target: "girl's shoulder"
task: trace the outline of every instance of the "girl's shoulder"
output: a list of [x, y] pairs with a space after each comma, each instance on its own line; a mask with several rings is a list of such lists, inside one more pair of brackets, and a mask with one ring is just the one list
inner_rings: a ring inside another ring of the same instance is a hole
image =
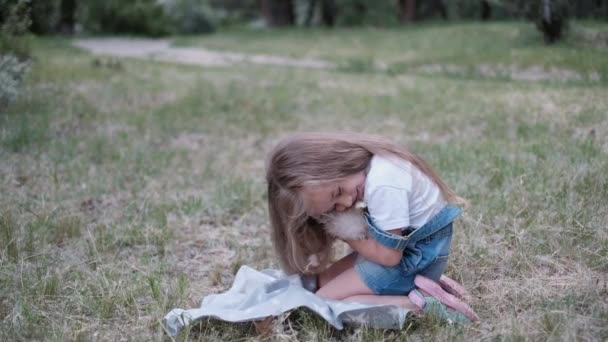
[[386, 186], [405, 189], [409, 189], [411, 187], [413, 167], [410, 162], [396, 157], [388, 156], [374, 155], [371, 159], [366, 179], [366, 188], [369, 189], [381, 186]]
[[384, 192], [388, 191], [393, 192], [397, 191], [417, 194], [426, 193], [430, 190], [434, 192], [439, 191], [437, 185], [425, 174], [411, 163], [398, 157], [375, 155], [371, 159], [365, 183], [365, 192], [369, 193], [380, 190]]

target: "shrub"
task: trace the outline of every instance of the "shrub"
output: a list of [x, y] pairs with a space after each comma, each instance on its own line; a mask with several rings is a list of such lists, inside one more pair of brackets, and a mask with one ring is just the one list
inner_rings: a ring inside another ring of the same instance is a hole
[[0, 54], [6, 54], [10, 53], [15, 55], [22, 59], [27, 59], [29, 56], [29, 47], [27, 38], [25, 36], [29, 29], [31, 23], [30, 16], [30, 10], [28, 0], [21, 0], [17, 1], [7, 0], [0, 0], [0, 22], [2, 23], [0, 27]]
[[15, 55], [9, 54], [2, 54], [0, 57], [0, 112], [4, 108], [18, 96], [20, 84], [28, 69], [28, 62], [20, 61]]
[[134, 1], [112, 0], [84, 0], [79, 3], [79, 13], [80, 21], [86, 29], [93, 32], [141, 34], [151, 36], [158, 36], [166, 34], [170, 32], [170, 28], [168, 19], [164, 12], [161, 4], [156, 0], [140, 0]]
[[337, 20], [337, 24], [341, 26], [358, 26], [362, 25], [383, 26], [396, 25], [398, 21], [395, 2], [364, 0], [355, 1], [351, 0], [337, 0], [336, 2], [338, 10]]
[[484, 13], [484, 5], [481, 0], [451, 0], [445, 2], [448, 7], [451, 15], [456, 18], [477, 19], [482, 19], [486, 20], [491, 19], [498, 19], [498, 20], [510, 18], [516, 16], [520, 9], [519, 8], [520, 4], [518, 3], [506, 1], [499, 1], [489, 0], [485, 2], [487, 12]]
[[60, 12], [61, 0], [30, 0], [31, 25], [30, 29], [33, 33], [42, 34], [54, 33], [57, 29], [60, 17]]
[[211, 6], [204, 1], [196, 0], [174, 0], [172, 1], [167, 1], [165, 5], [165, 11], [169, 18], [171, 23], [171, 30], [173, 33], [186, 34], [194, 34], [209, 33], [214, 31], [214, 26], [210, 18], [214, 16], [214, 12]]
[[10, 0], [0, 0], [0, 19], [2, 19], [2, 24], [0, 27], [0, 112], [18, 96], [20, 84], [28, 69], [28, 63], [26, 61], [29, 56], [29, 46], [26, 35], [30, 25], [29, 4], [27, 0], [12, 1]]

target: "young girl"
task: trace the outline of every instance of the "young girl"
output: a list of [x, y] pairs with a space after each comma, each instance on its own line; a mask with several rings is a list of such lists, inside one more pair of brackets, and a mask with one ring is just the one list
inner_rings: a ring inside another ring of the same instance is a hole
[[[452, 204], [464, 203], [424, 161], [412, 153], [382, 138], [352, 133], [309, 133], [295, 135], [281, 141], [270, 154], [267, 164], [268, 200], [273, 242], [282, 267], [288, 273], [315, 274], [318, 295], [333, 300], [348, 300], [378, 304], [395, 304], [417, 311], [425, 302], [423, 295], [416, 291], [416, 276], [420, 275], [438, 282], [445, 269], [452, 236], [452, 222], [460, 213], [460, 209]], [[334, 239], [323, 227], [323, 216], [330, 213], [345, 211], [361, 200], [367, 205], [365, 217], [369, 226], [369, 238], [344, 241], [355, 251], [329, 266]]]

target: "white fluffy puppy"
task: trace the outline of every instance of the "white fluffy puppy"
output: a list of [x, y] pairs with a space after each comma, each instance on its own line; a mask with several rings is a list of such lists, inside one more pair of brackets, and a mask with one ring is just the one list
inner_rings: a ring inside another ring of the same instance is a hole
[[[365, 239], [367, 236], [368, 226], [364, 216], [364, 210], [366, 206], [364, 202], [359, 201], [351, 208], [342, 212], [334, 212], [324, 215], [318, 219], [323, 225], [328, 234], [340, 240], [352, 240]], [[306, 269], [318, 267], [320, 263], [318, 254], [314, 254], [309, 256], [308, 257], [308, 264]]]
[[366, 206], [365, 203], [360, 201], [355, 204], [352, 208], [342, 212], [333, 212], [325, 215], [321, 218], [321, 222], [323, 223], [326, 230], [330, 235], [342, 240], [353, 240], [366, 238], [368, 227], [363, 212]]

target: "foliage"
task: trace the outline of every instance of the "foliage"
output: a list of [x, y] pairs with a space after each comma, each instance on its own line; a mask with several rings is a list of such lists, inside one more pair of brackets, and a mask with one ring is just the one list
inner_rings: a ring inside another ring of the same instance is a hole
[[210, 7], [212, 7], [214, 16], [212, 21], [222, 24], [229, 24], [256, 19], [259, 14], [258, 1], [254, 0], [207, 0]]
[[337, 24], [344, 26], [359, 26], [363, 25], [380, 26], [394, 25], [397, 24], [397, 11], [395, 1], [353, 0], [337, 0], [336, 3], [338, 10]]
[[83, 0], [79, 9], [79, 14], [80, 20], [84, 27], [92, 32], [140, 34], [151, 36], [158, 36], [166, 34], [170, 32], [169, 21], [164, 12], [162, 5], [156, 0], [141, 0], [133, 1], [111, 0]]
[[[478, 19], [481, 17], [482, 7], [482, 1], [478, 0], [453, 0], [447, 2], [449, 12], [454, 17], [464, 19]], [[512, 11], [510, 6], [506, 6], [502, 2], [489, 0], [487, 2], [491, 9], [491, 19], [501, 19], [512, 18], [517, 14]]]
[[197, 34], [213, 32], [214, 28], [212, 17], [216, 14], [207, 1], [195, 0], [170, 0], [161, 2], [156, 0], [140, 0], [132, 2], [126, 2], [119, 0], [83, 0], [79, 9], [79, 19], [85, 29], [94, 33], [122, 33], [152, 36], [160, 36], [168, 34]]
[[31, 24], [30, 15], [29, 0], [20, 0], [16, 1], [12, 0], [0, 0], [0, 16], [1, 30], [2, 34], [15, 35], [21, 35], [27, 33], [28, 30]]
[[30, 25], [28, 1], [26, 0], [13, 1], [7, 0], [0, 0], [0, 16], [2, 20], [2, 24], [0, 28], [0, 112], [4, 108], [18, 96], [21, 82], [28, 69], [28, 63], [24, 61], [29, 57], [29, 46], [27, 38], [25, 35]]
[[31, 11], [30, 12], [32, 25], [30, 29], [33, 33], [40, 34], [46, 34], [55, 32], [58, 26], [60, 15], [61, 0], [30, 0]]
[[211, 6], [204, 1], [196, 0], [174, 0], [165, 2], [165, 13], [170, 18], [171, 24], [170, 26], [173, 33], [186, 34], [194, 34], [209, 33], [214, 31], [214, 26], [211, 20], [214, 12]]
[[23, 36], [27, 33], [31, 23], [30, 16], [30, 9], [28, 5], [29, 0], [21, 0], [17, 1], [7, 0], [0, 0], [0, 18], [2, 23], [0, 27], [0, 54], [10, 53], [16, 55], [21, 59], [27, 58], [29, 54], [29, 47], [27, 38]]
[[20, 61], [15, 55], [9, 54], [0, 54], [0, 111], [4, 108], [18, 96], [21, 82], [28, 69], [28, 63]]

